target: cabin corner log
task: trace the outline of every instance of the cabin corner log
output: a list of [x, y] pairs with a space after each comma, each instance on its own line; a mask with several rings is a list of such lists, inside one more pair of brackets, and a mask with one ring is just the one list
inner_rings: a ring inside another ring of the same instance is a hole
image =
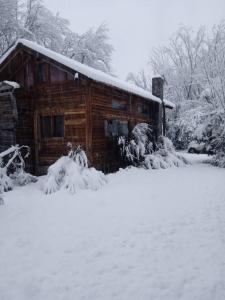
[[0, 152], [4, 151], [12, 145], [15, 145], [16, 141], [16, 127], [18, 120], [18, 113], [17, 108], [16, 101], [13, 90], [9, 91], [1, 91], [0, 94]]

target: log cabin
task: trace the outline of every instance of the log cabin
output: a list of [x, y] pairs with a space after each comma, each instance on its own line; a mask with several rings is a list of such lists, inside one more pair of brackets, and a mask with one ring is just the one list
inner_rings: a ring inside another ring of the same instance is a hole
[[66, 152], [66, 146], [68, 142], [77, 145], [81, 145], [86, 152], [91, 165], [106, 172], [117, 170], [120, 166], [117, 150], [115, 146], [115, 140], [119, 135], [128, 136], [133, 127], [138, 123], [144, 122], [151, 125], [156, 137], [162, 133], [162, 106], [171, 109], [175, 106], [170, 102], [163, 99], [163, 81], [161, 77], [153, 79], [153, 94], [147, 91], [109, 75], [73, 60], [28, 40], [20, 39], [0, 58], [0, 152], [13, 144], [30, 145], [31, 155], [29, 166], [30, 171], [36, 174], [44, 174], [48, 166], [54, 162]]

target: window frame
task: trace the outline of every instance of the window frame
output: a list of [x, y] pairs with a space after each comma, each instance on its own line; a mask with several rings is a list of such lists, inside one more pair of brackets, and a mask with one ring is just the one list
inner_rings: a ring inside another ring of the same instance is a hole
[[[104, 126], [105, 138], [110, 139], [114, 139], [119, 137], [122, 136], [128, 137], [129, 135], [129, 120], [108, 119], [105, 119], [104, 122]], [[121, 134], [121, 130], [122, 132], [124, 129], [124, 124], [127, 128], [127, 133], [125, 134]], [[111, 130], [109, 130], [109, 126], [111, 126]], [[113, 130], [115, 130], [115, 133], [113, 133]]]
[[116, 99], [112, 99], [112, 104], [111, 102], [112, 109], [119, 111], [127, 112], [128, 110], [128, 105], [127, 101], [123, 100]]
[[[64, 139], [65, 137], [65, 118], [64, 114], [59, 113], [57, 114], [44, 114], [39, 116], [39, 129], [40, 137], [42, 140], [51, 139]], [[61, 123], [62, 135], [60, 136], [56, 136], [55, 133], [56, 126], [55, 123], [55, 119], [58, 117], [62, 117], [62, 125]], [[49, 130], [50, 134], [48, 136], [43, 134], [43, 124], [44, 118], [50, 118], [50, 126]]]

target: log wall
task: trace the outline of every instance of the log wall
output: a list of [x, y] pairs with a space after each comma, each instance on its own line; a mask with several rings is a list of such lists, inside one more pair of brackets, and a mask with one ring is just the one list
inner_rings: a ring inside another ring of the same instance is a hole
[[[80, 74], [74, 79], [75, 72], [49, 59], [31, 51], [19, 49], [11, 54], [11, 58], [7, 58], [7, 63], [4, 70], [0, 68], [0, 80], [12, 80], [17, 82], [21, 85], [20, 89], [16, 91], [16, 98], [18, 114], [18, 122], [16, 126], [16, 143], [29, 145], [32, 149], [32, 153], [31, 157], [35, 173], [42, 173], [42, 171], [46, 171], [46, 167], [55, 162], [59, 157], [67, 152], [67, 143], [70, 142], [76, 145], [81, 145], [88, 155], [90, 164], [106, 172], [116, 170], [119, 166], [118, 149], [115, 145], [114, 141], [107, 136], [105, 128], [105, 122], [114, 120], [122, 122], [128, 122], [130, 131], [137, 123], [144, 122], [148, 123], [156, 128], [158, 123], [159, 104], [131, 94], [127, 92], [91, 80]], [[43, 137], [41, 133], [40, 117], [53, 117], [59, 115], [64, 116], [64, 135], [61, 137]], [[147, 114], [140, 111], [139, 106], [143, 105], [149, 109]], [[39, 69], [40, 64], [42, 65], [40, 70]]]
[[[107, 171], [117, 170], [120, 166], [118, 149], [115, 149], [115, 144], [105, 135], [105, 121], [110, 120], [127, 121], [130, 131], [138, 123], [144, 122], [150, 124], [155, 128], [157, 123], [159, 104], [154, 102], [149, 101], [139, 97], [99, 83], [93, 83], [92, 88], [92, 159], [93, 165], [102, 170]], [[128, 109], [125, 110], [113, 108], [113, 101], [124, 103]], [[149, 109], [149, 114], [143, 114], [138, 111], [138, 105], [145, 104]]]

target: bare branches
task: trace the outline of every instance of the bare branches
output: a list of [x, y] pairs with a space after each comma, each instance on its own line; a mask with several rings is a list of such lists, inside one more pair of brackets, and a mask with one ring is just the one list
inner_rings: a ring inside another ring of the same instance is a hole
[[16, 145], [11, 147], [7, 150], [1, 153], [0, 154], [0, 194], [4, 192], [6, 192], [12, 189], [14, 184], [15, 183], [19, 185], [23, 185], [32, 182], [36, 181], [36, 177], [33, 176], [27, 173], [25, 173], [24, 168], [25, 170], [25, 165], [24, 158], [28, 157], [30, 150], [28, 146], [20, 146]]
[[82, 34], [74, 33], [69, 27], [69, 22], [58, 14], [60, 13], [54, 14], [44, 6], [42, 0], [0, 0], [0, 56], [19, 38], [24, 38], [35, 41], [42, 45], [55, 51], [63, 54], [85, 64], [108, 73], [112, 72], [111, 63], [111, 59], [113, 48], [109, 41], [109, 36], [107, 24], [103, 23], [95, 29], [91, 28]]

